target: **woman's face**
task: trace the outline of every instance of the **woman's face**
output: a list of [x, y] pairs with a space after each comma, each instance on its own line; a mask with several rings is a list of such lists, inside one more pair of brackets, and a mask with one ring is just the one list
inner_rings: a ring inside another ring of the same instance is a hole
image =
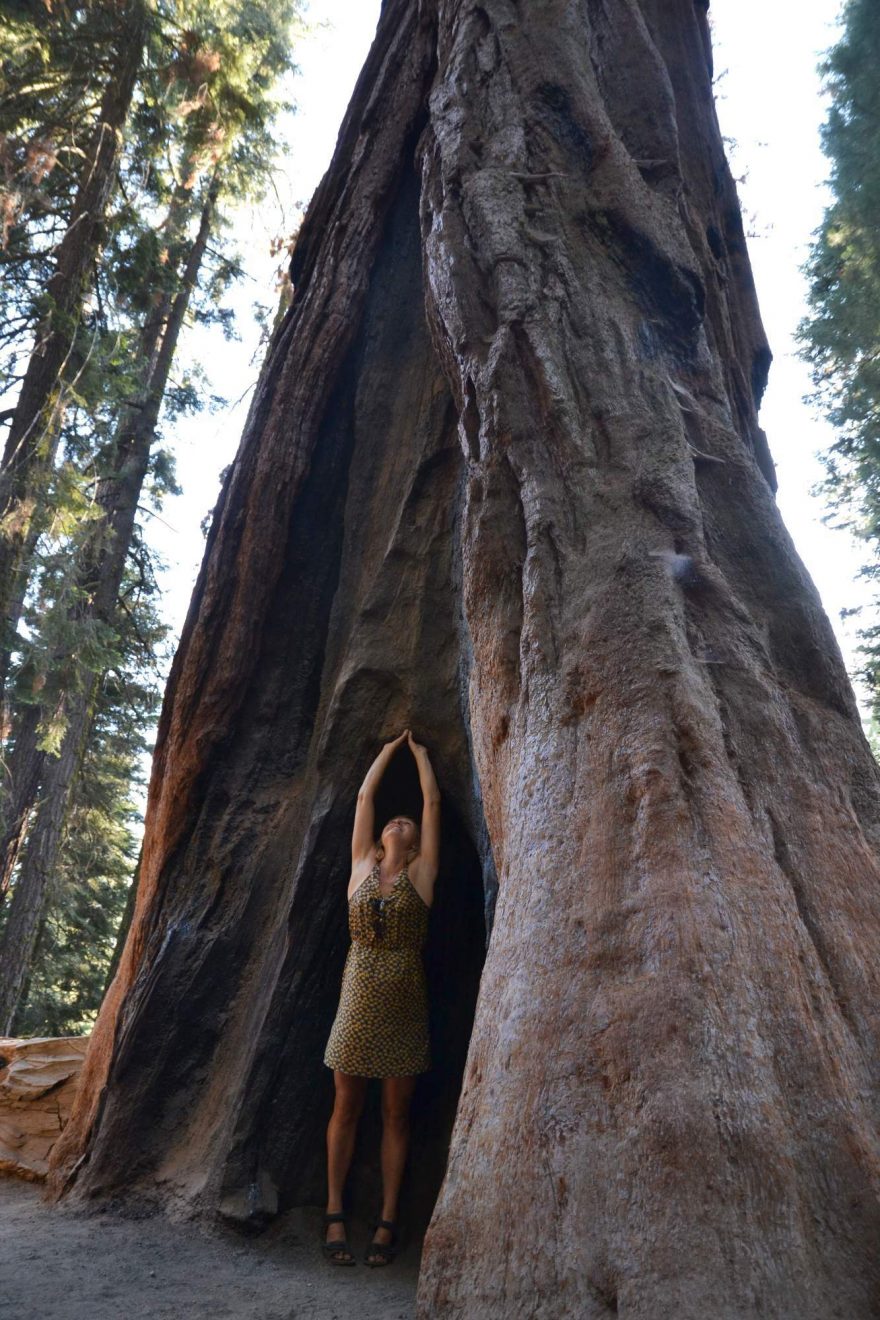
[[411, 818], [404, 816], [396, 816], [387, 822], [382, 832], [381, 839], [386, 848], [392, 839], [398, 839], [407, 852], [417, 848], [418, 844], [418, 832], [415, 823]]

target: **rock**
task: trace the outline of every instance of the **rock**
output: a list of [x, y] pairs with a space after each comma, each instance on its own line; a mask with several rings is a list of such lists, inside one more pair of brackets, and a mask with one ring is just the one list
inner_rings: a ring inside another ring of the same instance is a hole
[[0, 1038], [0, 1170], [30, 1180], [42, 1180], [46, 1177], [48, 1156], [67, 1120], [76, 1091], [80, 1071], [89, 1040], [88, 1036], [22, 1039]]

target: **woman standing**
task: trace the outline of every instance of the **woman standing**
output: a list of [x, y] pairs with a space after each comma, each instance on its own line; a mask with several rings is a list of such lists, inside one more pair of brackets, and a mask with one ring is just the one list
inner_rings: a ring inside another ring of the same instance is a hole
[[[382, 1212], [364, 1259], [372, 1266], [390, 1263], [397, 1240], [397, 1202], [409, 1141], [409, 1109], [417, 1075], [430, 1069], [427, 988], [421, 957], [439, 862], [440, 793], [425, 747], [413, 741], [409, 728], [383, 748], [366, 775], [358, 795], [352, 842], [352, 869], [348, 887], [350, 946], [345, 965], [339, 1005], [323, 1060], [334, 1071], [335, 1103], [327, 1132], [328, 1202], [324, 1223], [324, 1253], [333, 1263], [347, 1265], [356, 1263], [346, 1242], [342, 1195], [355, 1144], [356, 1132], [370, 1077], [382, 1079]], [[378, 843], [375, 839], [374, 793], [391, 758], [406, 739], [417, 764], [423, 799], [421, 828], [410, 816], [395, 816], [385, 825]]]

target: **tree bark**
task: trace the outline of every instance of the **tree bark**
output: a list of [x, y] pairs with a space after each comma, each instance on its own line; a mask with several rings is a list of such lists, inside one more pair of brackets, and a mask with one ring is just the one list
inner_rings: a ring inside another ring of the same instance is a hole
[[83, 710], [78, 719], [71, 724], [46, 786], [47, 791], [37, 818], [41, 828], [32, 830], [25, 855], [25, 867], [13, 889], [0, 952], [0, 1033], [12, 1036], [19, 1003], [30, 976], [33, 958], [43, 920], [52, 894], [55, 854], [63, 826], [67, 802], [66, 794], [51, 792], [52, 778], [56, 777], [69, 784], [78, 770], [84, 750], [83, 728], [87, 712]]
[[48, 311], [40, 326], [11, 421], [0, 469], [0, 614], [6, 631], [0, 641], [0, 692], [5, 687], [9, 662], [9, 654], [20, 611], [22, 559], [32, 520], [40, 477], [51, 467], [57, 444], [63, 402], [63, 376], [66, 359], [72, 347], [102, 241], [107, 208], [115, 182], [123, 132], [143, 55], [147, 29], [148, 4], [141, 0], [124, 0], [119, 17], [121, 40], [118, 72], [105, 91], [99, 116], [83, 165], [80, 183], [69, 224], [58, 249], [55, 271], [47, 287]]
[[4, 775], [6, 781], [0, 794], [0, 886], [0, 907], [5, 902], [12, 880], [13, 872], [23, 846], [32, 810], [38, 794], [45, 755], [37, 746], [37, 730], [43, 711], [39, 704], [22, 705], [13, 746]]
[[[74, 663], [64, 701], [67, 726], [57, 758], [37, 751], [33, 719], [23, 724], [22, 737], [31, 736], [31, 744], [22, 745], [22, 762], [28, 773], [14, 800], [15, 811], [4, 840], [3, 872], [11, 876], [15, 861], [12, 849], [22, 841], [23, 826], [34, 804], [21, 802], [23, 788], [37, 785], [32, 765], [39, 761], [40, 799], [11, 899], [9, 917], [0, 948], [0, 1023], [6, 1023], [10, 1031], [33, 959], [37, 932], [52, 894], [52, 884], [71, 793], [92, 726], [99, 675], [93, 675], [83, 664]], [[208, 244], [220, 183], [215, 175], [202, 206], [199, 229], [188, 254], [177, 291], [159, 328], [142, 343], [147, 378], [140, 406], [131, 410], [118, 438], [114, 472], [99, 483], [96, 498], [105, 515], [95, 523], [78, 566], [77, 618], [89, 617], [109, 625], [113, 622], [139, 501], [170, 370], [188, 306]]]
[[[52, 1188], [91, 1198], [128, 1188], [247, 1223], [323, 1198], [322, 1141], [331, 1088], [320, 1063], [346, 945], [344, 895], [354, 790], [377, 739], [408, 724], [422, 729], [438, 765], [446, 825], [429, 984], [447, 1030], [417, 1117], [408, 1196], [430, 1214], [419, 1283], [420, 1316], [541, 1317], [873, 1317], [880, 1276], [875, 1246], [880, 1225], [878, 779], [833, 634], [773, 502], [774, 470], [756, 415], [769, 364], [737, 203], [714, 112], [706, 5], [686, 0], [387, 3], [328, 173], [312, 202], [293, 260], [294, 302], [274, 339], [235, 464], [224, 485], [163, 706], [148, 803], [141, 881], [131, 935], [93, 1035], [75, 1111], [53, 1155]], [[353, 1171], [356, 1189], [376, 1190], [364, 1154]], [[391, 811], [408, 791], [405, 764], [388, 792]], [[492, 935], [482, 967], [483, 915]]]

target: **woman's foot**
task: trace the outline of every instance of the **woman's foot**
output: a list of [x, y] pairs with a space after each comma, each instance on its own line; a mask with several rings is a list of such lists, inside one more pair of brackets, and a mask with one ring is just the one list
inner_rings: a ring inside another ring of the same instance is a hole
[[380, 1219], [366, 1252], [365, 1260], [368, 1265], [375, 1266], [383, 1266], [389, 1264], [394, 1257], [397, 1238], [396, 1221]]
[[323, 1251], [326, 1258], [336, 1264], [346, 1265], [355, 1264], [355, 1259], [347, 1244], [344, 1217], [341, 1212], [327, 1212], [324, 1219], [325, 1231], [323, 1245]]

